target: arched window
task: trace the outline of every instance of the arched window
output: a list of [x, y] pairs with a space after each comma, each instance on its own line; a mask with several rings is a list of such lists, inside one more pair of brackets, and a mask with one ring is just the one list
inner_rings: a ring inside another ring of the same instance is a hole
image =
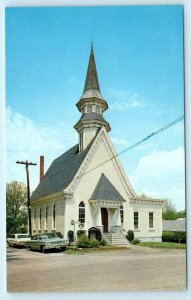
[[124, 217], [123, 210], [123, 206], [121, 204], [120, 208], [120, 212], [121, 224], [123, 224]]
[[47, 229], [48, 219], [48, 205], [46, 206], [45, 219], [46, 221], [45, 226]]
[[53, 210], [53, 227], [55, 230], [56, 220], [56, 207], [54, 203]]
[[83, 201], [81, 203], [80, 201], [79, 208], [79, 217], [78, 221], [82, 223], [83, 225], [85, 222], [85, 205]]
[[39, 229], [41, 229], [42, 215], [42, 208], [40, 208], [39, 215]]

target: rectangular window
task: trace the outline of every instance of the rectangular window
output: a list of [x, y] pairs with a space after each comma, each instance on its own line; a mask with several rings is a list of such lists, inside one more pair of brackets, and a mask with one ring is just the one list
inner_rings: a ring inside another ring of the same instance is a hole
[[139, 219], [138, 212], [134, 212], [134, 229], [138, 229], [139, 225]]
[[82, 151], [83, 149], [83, 132], [80, 132], [79, 137], [80, 141], [79, 142], [79, 151]]
[[153, 228], [154, 226], [154, 221], [153, 212], [149, 212], [149, 228]]

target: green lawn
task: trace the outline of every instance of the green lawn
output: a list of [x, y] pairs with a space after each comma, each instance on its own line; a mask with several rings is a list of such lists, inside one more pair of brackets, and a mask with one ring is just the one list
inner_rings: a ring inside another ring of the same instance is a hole
[[75, 248], [74, 246], [72, 247], [68, 246], [65, 252], [63, 253], [70, 254], [83, 254], [89, 252], [95, 252], [102, 251], [106, 252], [116, 250], [129, 250], [129, 248], [121, 246], [122, 247], [116, 247], [108, 245], [106, 246], [101, 246], [97, 248]]
[[148, 247], [158, 248], [175, 249], [186, 249], [186, 244], [182, 244], [169, 242], [141, 242], [137, 244], [137, 246]]

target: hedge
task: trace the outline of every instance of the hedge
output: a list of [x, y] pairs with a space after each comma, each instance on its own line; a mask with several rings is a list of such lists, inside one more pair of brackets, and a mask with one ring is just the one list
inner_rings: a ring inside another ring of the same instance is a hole
[[185, 243], [186, 243], [186, 232], [179, 231], [177, 232], [173, 231], [171, 232], [167, 231], [163, 231], [162, 236], [162, 241], [165, 242]]
[[78, 239], [77, 244], [76, 244], [78, 248], [95, 248], [99, 247], [99, 242], [96, 240], [90, 240], [85, 234], [81, 234], [79, 238]]
[[86, 234], [86, 230], [77, 230], [77, 238], [78, 238], [82, 235]]

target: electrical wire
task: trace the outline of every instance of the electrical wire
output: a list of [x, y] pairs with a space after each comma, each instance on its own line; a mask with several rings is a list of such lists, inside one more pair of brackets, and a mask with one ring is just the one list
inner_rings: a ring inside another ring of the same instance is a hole
[[114, 155], [110, 158], [107, 160], [106, 160], [100, 164], [86, 172], [78, 176], [77, 178], [79, 178], [85, 175], [102, 166], [108, 162], [112, 160], [125, 153], [141, 144], [152, 137], [166, 130], [174, 125], [184, 119], [184, 115], [183, 115], [171, 122], [166, 124], [166, 125], [155, 131], [150, 134], [144, 138], [138, 141], [132, 145], [127, 148], [126, 148], [120, 152]]

